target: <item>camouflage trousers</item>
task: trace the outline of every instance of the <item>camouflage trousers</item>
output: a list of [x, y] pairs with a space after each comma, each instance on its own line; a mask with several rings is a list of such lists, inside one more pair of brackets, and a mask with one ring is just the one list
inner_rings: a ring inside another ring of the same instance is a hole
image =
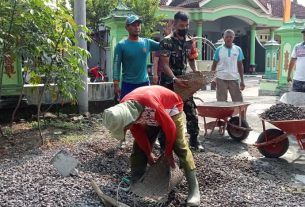
[[184, 112], [186, 116], [186, 120], [187, 132], [192, 136], [197, 137], [199, 133], [198, 118], [196, 110], [197, 107], [194, 101], [193, 96], [192, 96], [185, 101], [184, 102]]
[[[186, 120], [187, 132], [190, 136], [197, 137], [199, 133], [198, 118], [196, 110], [197, 107], [194, 101], [193, 96], [192, 96], [185, 100], [184, 103], [184, 109], [183, 109], [186, 116]], [[173, 91], [174, 91], [174, 89], [173, 84], [162, 84], [162, 86], [163, 86]]]

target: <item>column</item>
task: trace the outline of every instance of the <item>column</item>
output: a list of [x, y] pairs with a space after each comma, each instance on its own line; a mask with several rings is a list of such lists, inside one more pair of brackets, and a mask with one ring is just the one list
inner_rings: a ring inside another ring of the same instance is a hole
[[105, 48], [106, 52], [106, 72], [108, 77], [108, 81], [112, 82], [113, 80], [113, 75], [112, 66], [113, 62], [111, 54], [111, 47], [107, 47]]
[[275, 29], [274, 28], [270, 28], [270, 36], [269, 40], [274, 40], [275, 34]]
[[265, 67], [265, 74], [264, 78], [267, 79], [271, 79], [276, 80], [277, 78], [277, 63], [278, 61], [277, 56], [277, 52], [279, 48], [280, 45], [274, 40], [269, 40], [264, 46], [266, 52], [265, 53], [265, 58], [266, 62]]
[[256, 27], [257, 26], [253, 25], [251, 27], [251, 38], [250, 53], [250, 67], [253, 67], [251, 68], [255, 67], [255, 54], [256, 48], [255, 50], [256, 36]]
[[[84, 71], [85, 71], [81, 78], [84, 83], [84, 90], [82, 91], [78, 91], [78, 98], [77, 96], [79, 112], [81, 113], [88, 112], [89, 107], [88, 106], [88, 82], [87, 77], [88, 79], [87, 70], [87, 65], [82, 65]], [[74, 0], [74, 16], [76, 24], [77, 25], [82, 25], [86, 26], [86, 1], [84, 0]], [[82, 39], [79, 34], [84, 31], [80, 29], [79, 29], [76, 36], [78, 37], [77, 46], [86, 50], [87, 50], [87, 44], [86, 40]], [[82, 60], [86, 63], [87, 63], [87, 59], [85, 58]]]
[[202, 42], [203, 26], [203, 21], [198, 21], [197, 24], [197, 29], [196, 34], [198, 38], [199, 36], [199, 39], [197, 39], [197, 45], [199, 56], [198, 55], [198, 60], [202, 60]]

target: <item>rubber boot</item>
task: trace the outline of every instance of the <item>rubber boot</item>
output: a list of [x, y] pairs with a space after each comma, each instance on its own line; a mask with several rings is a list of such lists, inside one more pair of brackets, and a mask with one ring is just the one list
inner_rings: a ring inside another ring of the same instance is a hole
[[203, 147], [198, 139], [198, 135], [190, 135], [190, 143], [189, 141], [190, 145], [190, 148], [196, 150], [200, 152], [204, 151], [204, 147]]
[[196, 174], [195, 170], [191, 170], [193, 171], [187, 171], [185, 172], [186, 178], [188, 185], [188, 195], [186, 205], [188, 207], [199, 207], [200, 205], [200, 194], [199, 185], [198, 181], [196, 177]]

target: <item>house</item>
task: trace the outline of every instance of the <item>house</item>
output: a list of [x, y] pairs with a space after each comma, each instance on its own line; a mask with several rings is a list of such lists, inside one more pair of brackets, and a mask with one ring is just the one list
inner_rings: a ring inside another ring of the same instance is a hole
[[[244, 64], [246, 74], [252, 67], [256, 67], [256, 72], [265, 72], [265, 53], [264, 44], [271, 39], [274, 39], [280, 42], [280, 36], [276, 35], [274, 31], [283, 25], [283, 18], [285, 11], [285, 0], [199, 0], [161, 0], [161, 5], [159, 13], [167, 16], [168, 20], [172, 20], [175, 13], [180, 10], [187, 12], [190, 16], [190, 34], [199, 37], [205, 37], [212, 42], [215, 43], [222, 38], [222, 34], [225, 29], [232, 29], [236, 32], [235, 44], [241, 47], [245, 56]], [[296, 0], [291, 3], [291, 8], [290, 15], [295, 15], [297, 19], [305, 20], [305, 7], [298, 4]], [[205, 51], [204, 42], [199, 42], [198, 46], [201, 54], [199, 59], [208, 60]]]

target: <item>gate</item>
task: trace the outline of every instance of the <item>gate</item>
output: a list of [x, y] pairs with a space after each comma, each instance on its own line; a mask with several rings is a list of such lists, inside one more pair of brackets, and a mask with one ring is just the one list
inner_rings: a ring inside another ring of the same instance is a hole
[[215, 45], [209, 40], [207, 38], [199, 37], [194, 37], [194, 39], [196, 39], [198, 46], [198, 41], [202, 41], [202, 52], [201, 56], [202, 60], [196, 60], [198, 68], [200, 71], [208, 71], [212, 68], [211, 67], [213, 60], [214, 53], [216, 49]]
[[207, 38], [203, 38], [202, 40], [203, 44], [201, 45], [203, 45], [202, 52], [203, 50], [202, 55], [202, 60], [206, 60], [209, 61], [213, 60], [214, 53], [216, 49], [215, 45], [209, 40]]

